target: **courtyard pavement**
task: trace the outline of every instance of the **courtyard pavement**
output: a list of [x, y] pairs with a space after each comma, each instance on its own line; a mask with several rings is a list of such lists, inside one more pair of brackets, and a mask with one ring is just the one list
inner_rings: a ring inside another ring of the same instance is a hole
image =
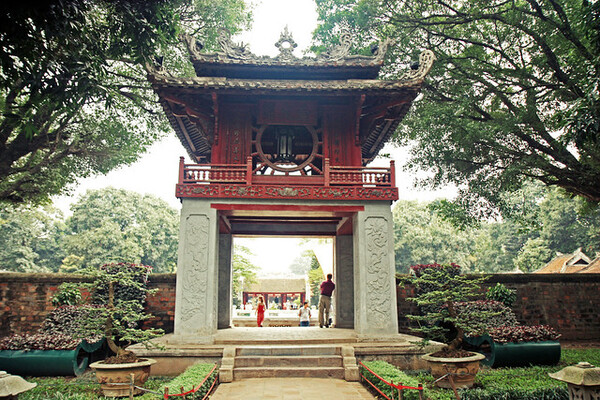
[[214, 400], [314, 400], [322, 399], [341, 400], [372, 400], [376, 398], [359, 382], [349, 382], [337, 379], [320, 378], [253, 378], [220, 384], [215, 392], [209, 399]]

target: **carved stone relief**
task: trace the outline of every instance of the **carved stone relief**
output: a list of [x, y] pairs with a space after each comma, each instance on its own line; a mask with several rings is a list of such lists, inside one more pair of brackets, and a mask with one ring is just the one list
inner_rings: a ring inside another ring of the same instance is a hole
[[389, 324], [391, 318], [390, 311], [392, 308], [390, 293], [391, 293], [391, 267], [389, 264], [388, 252], [390, 251], [389, 240], [388, 222], [386, 218], [380, 217], [368, 217], [365, 221], [367, 266], [366, 277], [367, 292], [366, 297], [367, 318], [371, 328], [378, 329], [386, 328]]
[[181, 282], [182, 288], [181, 303], [182, 301], [180, 320], [185, 325], [190, 323], [194, 326], [204, 326], [207, 320], [209, 307], [207, 295], [207, 290], [209, 278], [208, 273], [209, 250], [208, 248], [210, 227], [209, 226], [209, 218], [205, 215], [191, 215], [186, 218], [185, 235], [185, 257], [186, 263]]

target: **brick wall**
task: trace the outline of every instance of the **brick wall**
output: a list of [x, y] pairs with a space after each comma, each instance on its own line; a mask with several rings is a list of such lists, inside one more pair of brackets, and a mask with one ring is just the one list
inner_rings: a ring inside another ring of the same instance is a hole
[[[584, 340], [600, 341], [600, 274], [499, 274], [492, 275], [485, 285], [484, 290], [499, 283], [516, 290], [517, 299], [512, 308], [519, 322], [529, 325], [546, 324], [555, 328], [562, 336], [562, 340], [573, 341]], [[414, 295], [413, 287], [400, 285], [397, 290], [398, 304], [399, 330], [404, 333], [409, 333], [410, 321], [406, 318], [406, 314], [415, 314], [417, 310], [413, 302], [407, 302], [406, 298]]]
[[[491, 276], [486, 286], [494, 286], [498, 281], [517, 291], [517, 300], [513, 309], [520, 322], [526, 324], [548, 324], [557, 329], [563, 336], [563, 340], [589, 340], [600, 341], [600, 274], [556, 274], [552, 275], [532, 274], [503, 274]], [[0, 336], [18, 332], [33, 332], [39, 328], [45, 316], [52, 308], [51, 299], [57, 288], [63, 281], [80, 282], [86, 279], [80, 276], [61, 274], [34, 274], [0, 273]], [[175, 274], [157, 274], [150, 277], [150, 288], [158, 289], [157, 293], [150, 297], [147, 302], [147, 310], [156, 317], [152, 319], [145, 324], [164, 329], [168, 333], [173, 331], [175, 300]], [[414, 303], [404, 300], [412, 294], [412, 287], [398, 286], [398, 311], [400, 331], [409, 333], [407, 314], [417, 312]]]

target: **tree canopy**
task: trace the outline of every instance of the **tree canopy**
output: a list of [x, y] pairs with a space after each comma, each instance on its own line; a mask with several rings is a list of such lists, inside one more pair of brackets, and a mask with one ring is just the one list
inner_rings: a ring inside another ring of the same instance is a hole
[[532, 179], [563, 189], [596, 204], [600, 201], [600, 11], [600, 3], [584, 0], [446, 1], [392, 0], [317, 0], [320, 23], [314, 37], [322, 43], [337, 42], [343, 30], [353, 30], [353, 44], [358, 49], [368, 49], [377, 39], [390, 38], [395, 40], [384, 69], [384, 78], [393, 78], [425, 49], [433, 50], [437, 59], [424, 85], [422, 98], [414, 102], [413, 108], [395, 135], [395, 143], [413, 146], [409, 168], [432, 172], [421, 184], [437, 186], [454, 183], [462, 190], [457, 202], [478, 218], [489, 216], [489, 211], [500, 205], [501, 194], [519, 188], [523, 182]]
[[568, 198], [560, 188], [550, 190], [539, 183], [526, 185], [523, 189], [504, 195], [504, 201], [511, 210], [503, 220], [482, 222], [476, 226], [455, 227], [453, 223], [442, 219], [437, 211], [437, 202], [424, 203], [413, 201], [398, 201], [393, 210], [395, 234], [395, 255], [397, 272], [406, 273], [411, 265], [456, 262], [466, 270], [492, 273], [513, 271], [532, 272], [542, 267], [558, 253], [569, 254], [580, 248], [589, 256], [593, 258], [600, 255], [600, 210], [582, 211], [582, 200]]
[[201, 32], [207, 39], [207, 46], [214, 42], [215, 31], [222, 27], [235, 31], [249, 20], [243, 0], [196, 1], [174, 0], [129, 1], [87, 0], [53, 0], [33, 6], [27, 2], [3, 2], [0, 8], [0, 201], [16, 203], [48, 201], [49, 196], [62, 193], [78, 178], [107, 172], [118, 166], [131, 163], [168, 129], [166, 121], [147, 80], [144, 64], [155, 62], [164, 52], [173, 54], [180, 31]]
[[178, 212], [161, 199], [154, 196], [113, 188], [90, 190], [71, 206], [72, 215], [66, 218], [58, 211], [48, 206], [41, 207], [0, 205], [0, 269], [21, 272], [76, 272], [86, 267], [97, 267], [108, 262], [132, 262], [152, 266], [155, 273], [173, 272], [176, 266], [179, 228]]
[[62, 241], [65, 254], [82, 257], [81, 263], [83, 267], [96, 266], [112, 262], [128, 262], [153, 266], [153, 272], [173, 272], [176, 266], [179, 228], [179, 217], [177, 211], [169, 206], [165, 201], [152, 195], [142, 195], [138, 193], [109, 187], [97, 190], [88, 190], [71, 208], [73, 214], [66, 221], [65, 235]]

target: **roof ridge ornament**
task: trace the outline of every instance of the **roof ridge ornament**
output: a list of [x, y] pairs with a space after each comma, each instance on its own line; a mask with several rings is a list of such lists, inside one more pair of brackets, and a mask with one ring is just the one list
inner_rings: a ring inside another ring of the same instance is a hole
[[398, 79], [398, 80], [402, 81], [421, 80], [428, 74], [431, 69], [436, 58], [433, 51], [426, 49], [420, 54], [419, 59], [418, 65], [415, 69], [411, 69], [403, 73]]
[[387, 38], [380, 40], [376, 46], [373, 46], [372, 52], [374, 56], [354, 55], [350, 55], [350, 51], [352, 42], [352, 34], [346, 31], [340, 35], [340, 43], [331, 47], [326, 51], [319, 54], [317, 58], [322, 60], [329, 61], [360, 60], [382, 62], [386, 54], [389, 47], [394, 43], [394, 39]]
[[257, 57], [248, 49], [248, 45], [242, 42], [235, 44], [231, 39], [231, 34], [229, 30], [225, 28], [221, 28], [219, 31], [219, 35], [217, 40], [222, 50], [226, 56], [233, 59], [244, 60], [248, 60]]
[[280, 50], [280, 54], [275, 58], [282, 61], [290, 61], [298, 58], [293, 54], [294, 49], [298, 46], [294, 40], [292, 35], [289, 31], [288, 26], [286, 25], [283, 32], [280, 34], [280, 38], [274, 45]]

